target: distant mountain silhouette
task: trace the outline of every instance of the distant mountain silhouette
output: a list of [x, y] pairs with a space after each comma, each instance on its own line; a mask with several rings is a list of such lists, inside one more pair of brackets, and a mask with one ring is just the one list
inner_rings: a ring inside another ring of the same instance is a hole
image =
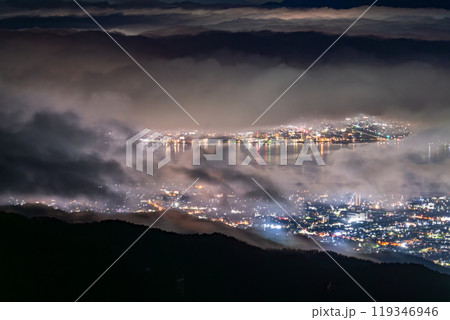
[[[368, 301], [368, 298], [352, 280], [323, 253], [308, 251], [280, 250], [266, 250], [248, 245], [232, 238], [217, 234], [205, 235], [183, 235], [152, 229], [83, 297], [82, 301]], [[0, 213], [0, 301], [73, 301], [147, 228], [119, 221], [106, 221], [90, 223], [69, 224], [52, 218], [35, 217], [31, 218], [9, 213]], [[349, 258], [332, 253], [335, 259], [378, 301], [450, 301], [450, 277], [419, 265], [407, 264], [381, 264]]]

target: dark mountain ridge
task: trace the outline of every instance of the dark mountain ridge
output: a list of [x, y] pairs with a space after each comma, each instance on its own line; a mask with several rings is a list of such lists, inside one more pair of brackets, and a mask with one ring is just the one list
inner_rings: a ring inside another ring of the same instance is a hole
[[[324, 253], [313, 251], [279, 250], [265, 250], [248, 245], [232, 238], [217, 234], [205, 235], [183, 235], [151, 229], [117, 264], [113, 266], [97, 284], [83, 297], [82, 301], [369, 301], [369, 297]], [[2, 212], [0, 216], [0, 272], [1, 278], [0, 301], [73, 301], [147, 228], [119, 221], [106, 221], [83, 224], [70, 224], [51, 218], [28, 218], [15, 214]], [[377, 301], [450, 301], [450, 277], [415, 264], [379, 264], [330, 253]]]

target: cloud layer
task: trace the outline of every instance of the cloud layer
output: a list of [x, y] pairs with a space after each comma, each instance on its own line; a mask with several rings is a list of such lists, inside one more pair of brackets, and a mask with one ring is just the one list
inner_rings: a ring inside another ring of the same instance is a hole
[[[163, 40], [134, 37], [118, 37], [128, 49], [168, 91], [172, 93], [204, 128], [214, 130], [249, 126], [300, 74], [333, 38], [317, 34], [293, 34], [286, 36], [270, 33], [233, 35], [237, 39], [241, 38], [246, 44], [233, 45], [229, 34], [213, 33], [199, 36], [168, 37]], [[103, 34], [98, 32], [60, 34], [35, 32], [8, 32], [0, 34], [6, 46], [0, 53], [1, 85], [5, 95], [32, 106], [37, 111], [48, 108], [60, 112], [72, 111], [94, 120], [114, 119], [133, 127], [150, 127], [160, 129], [197, 126], [134, 63]], [[445, 122], [449, 117], [450, 94], [447, 89], [450, 83], [446, 56], [450, 50], [449, 43], [404, 41], [402, 46], [396, 45], [390, 40], [371, 40], [354, 38], [349, 41], [344, 41], [316, 66], [283, 97], [261, 120], [261, 124], [279, 124], [297, 118], [340, 118], [357, 113], [364, 113], [405, 119], [409, 121], [426, 123]], [[273, 39], [282, 47], [287, 47], [290, 41], [298, 41], [290, 50], [274, 48], [264, 51], [263, 44]], [[173, 51], [180, 43], [200, 45], [187, 50]], [[416, 51], [406, 56], [408, 48]], [[220, 46], [213, 42], [221, 38]]]
[[[0, 127], [0, 193], [91, 198], [111, 198], [124, 196], [124, 189], [104, 186], [133, 185], [142, 179], [123, 167], [123, 142], [134, 133], [146, 127], [159, 130], [173, 130], [199, 128], [117, 46], [71, 3], [58, 4], [48, 2], [46, 7], [25, 5], [21, 10], [10, 2], [1, 2], [4, 9], [0, 15], [0, 98], [2, 123]], [[399, 150], [389, 147], [383, 153], [374, 145], [362, 147], [357, 153], [344, 149], [329, 154], [326, 167], [306, 169], [238, 168], [232, 172], [224, 167], [191, 169], [187, 159], [164, 170], [165, 176], [155, 179], [175, 179], [188, 182], [199, 175], [212, 185], [248, 198], [261, 196], [257, 188], [249, 183], [251, 177], [259, 178], [276, 195], [305, 186], [315, 192], [360, 191], [368, 195], [386, 192], [405, 194], [424, 192], [449, 192], [449, 158], [427, 158], [426, 151], [430, 142], [448, 142], [450, 120], [449, 31], [448, 10], [428, 8], [413, 9], [376, 7], [316, 65], [262, 118], [258, 125], [277, 125], [301, 119], [341, 119], [359, 112], [411, 122], [420, 133], [412, 138]], [[109, 30], [122, 32], [113, 36], [199, 121], [202, 130], [221, 131], [246, 128], [313, 62], [364, 9], [294, 8], [259, 6], [236, 6], [164, 5], [142, 6], [97, 4], [88, 8]], [[110, 143], [108, 132], [121, 140]]]

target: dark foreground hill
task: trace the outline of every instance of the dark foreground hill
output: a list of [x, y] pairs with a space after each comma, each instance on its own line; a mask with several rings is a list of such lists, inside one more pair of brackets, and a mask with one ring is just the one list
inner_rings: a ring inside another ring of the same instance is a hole
[[[182, 235], [152, 229], [114, 266], [80, 301], [369, 301], [368, 297], [325, 253], [281, 250], [263, 250], [222, 235]], [[28, 218], [14, 214], [0, 213], [0, 301], [73, 301], [147, 228], [118, 221], [107, 221], [84, 224], [71, 224], [48, 218]], [[450, 277], [418, 265], [408, 264], [379, 264], [333, 254], [335, 259], [378, 301], [450, 301]]]

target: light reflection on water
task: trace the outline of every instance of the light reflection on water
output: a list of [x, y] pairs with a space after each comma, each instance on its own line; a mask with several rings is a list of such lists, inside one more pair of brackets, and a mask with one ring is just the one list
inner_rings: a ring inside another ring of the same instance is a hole
[[[369, 144], [374, 145], [381, 151], [385, 150], [387, 146], [393, 146], [397, 149], [400, 149], [401, 141], [391, 141], [389, 142], [361, 143], [337, 144], [327, 142], [323, 143], [317, 143], [317, 147], [322, 157], [326, 161], [328, 156], [333, 152], [342, 149], [348, 150], [356, 152]], [[284, 142], [272, 142], [270, 143], [265, 143], [257, 147], [258, 152], [267, 164], [268, 165], [280, 165], [281, 144]], [[190, 158], [186, 156], [190, 154], [192, 159], [192, 145], [189, 143], [176, 143], [167, 145], [171, 148], [172, 160], [175, 164], [182, 159]], [[299, 154], [304, 143], [299, 142], [290, 142], [287, 144], [288, 156], [288, 165], [293, 165]], [[240, 164], [249, 153], [245, 146], [241, 143], [237, 143], [237, 154], [238, 164]], [[213, 154], [215, 151], [215, 146], [202, 143], [201, 146], [201, 158], [202, 164], [207, 161], [203, 158], [203, 154]], [[220, 163], [226, 166], [228, 159], [228, 151], [229, 147], [227, 141], [221, 145], [223, 145], [223, 161], [213, 161], [216, 163]], [[256, 164], [252, 156], [251, 166]], [[308, 165], [306, 161], [304, 165]]]

